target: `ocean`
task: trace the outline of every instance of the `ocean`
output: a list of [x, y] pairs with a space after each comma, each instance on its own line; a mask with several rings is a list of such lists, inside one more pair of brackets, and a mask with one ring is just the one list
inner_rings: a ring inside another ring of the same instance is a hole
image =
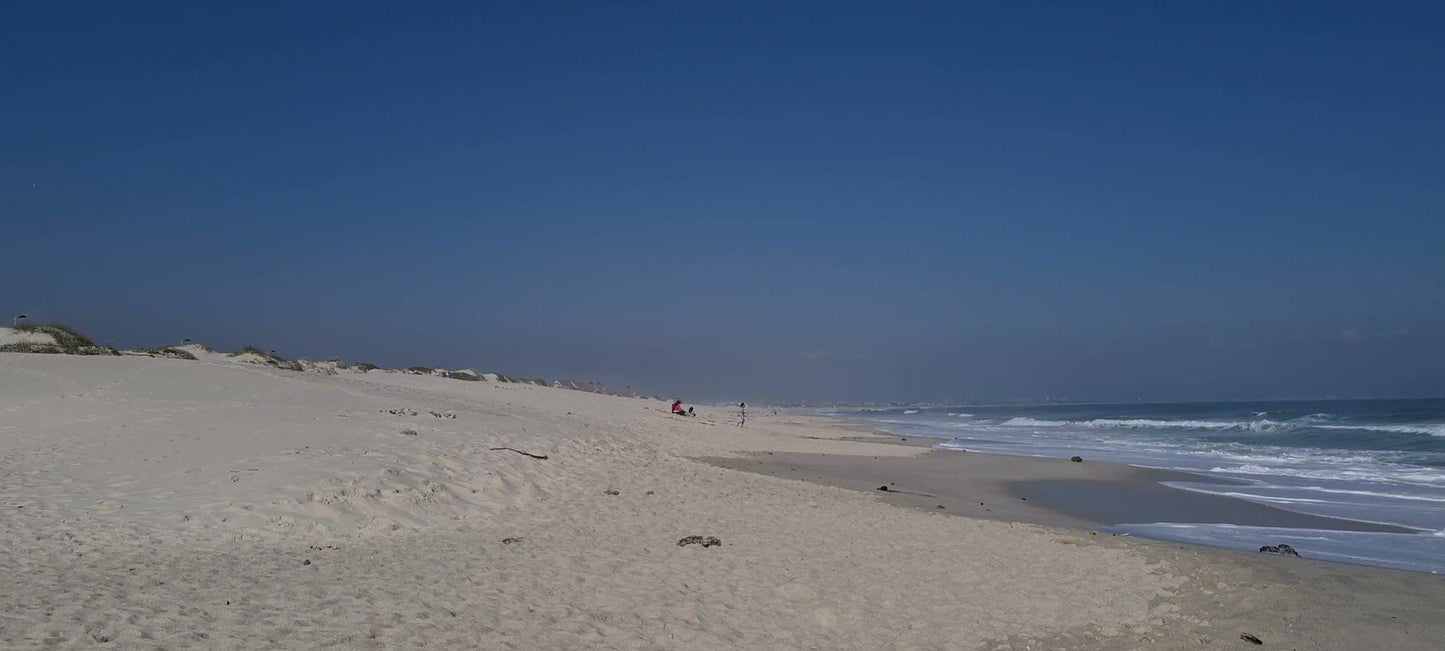
[[1239, 498], [1301, 513], [1396, 525], [1419, 530], [1413, 534], [1267, 528], [1204, 522], [1137, 522], [1110, 527], [1111, 532], [1243, 550], [1257, 550], [1260, 545], [1286, 543], [1311, 558], [1435, 573], [1445, 571], [1445, 400], [1335, 400], [1317, 401], [978, 406], [848, 410], [830, 410], [828, 414], [877, 422], [882, 430], [904, 435], [939, 438], [939, 448], [960, 448], [977, 452], [1061, 458], [1079, 455], [1088, 459], [1191, 472], [1232, 482], [1170, 482], [1177, 488]]

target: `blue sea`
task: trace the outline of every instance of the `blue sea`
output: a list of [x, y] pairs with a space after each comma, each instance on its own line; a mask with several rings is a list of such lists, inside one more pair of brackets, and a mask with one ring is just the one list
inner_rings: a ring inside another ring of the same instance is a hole
[[1234, 497], [1302, 513], [1405, 526], [1419, 531], [1413, 534], [1265, 528], [1202, 522], [1144, 522], [1121, 524], [1109, 530], [1144, 537], [1255, 551], [1260, 545], [1286, 543], [1310, 558], [1428, 572], [1445, 572], [1445, 399], [1324, 401], [1030, 405], [831, 410], [830, 414], [874, 421], [886, 432], [941, 439], [937, 447], [992, 453], [1059, 458], [1080, 455], [1088, 459], [1191, 472], [1235, 482], [1174, 482], [1176, 488]]

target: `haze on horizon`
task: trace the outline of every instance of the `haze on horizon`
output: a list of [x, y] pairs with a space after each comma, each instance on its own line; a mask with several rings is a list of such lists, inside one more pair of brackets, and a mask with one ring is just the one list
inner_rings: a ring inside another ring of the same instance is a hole
[[1433, 3], [1218, 3], [1164, 7], [1142, 2], [1089, 10], [1069, 3], [870, 5], [463, 3], [421, 10], [399, 4], [206, 5], [33, 2], [0, 6], [0, 146], [1, 308], [71, 324], [113, 345], [163, 345], [189, 338], [224, 349], [253, 344], [289, 355], [593, 380], [696, 400], [1121, 400], [1445, 396], [1445, 40], [1445, 8]]

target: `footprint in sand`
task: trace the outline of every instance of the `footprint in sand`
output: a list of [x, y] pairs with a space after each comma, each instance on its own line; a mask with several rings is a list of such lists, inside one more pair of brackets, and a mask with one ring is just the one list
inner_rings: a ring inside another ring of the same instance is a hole
[[817, 599], [818, 595], [816, 591], [810, 587], [802, 584], [794, 583], [781, 586], [774, 589], [775, 595], [787, 601], [794, 603], [802, 603], [812, 601]]
[[825, 628], [832, 628], [838, 625], [840, 618], [836, 612], [832, 608], [824, 607], [813, 611], [810, 615], [814, 622]]

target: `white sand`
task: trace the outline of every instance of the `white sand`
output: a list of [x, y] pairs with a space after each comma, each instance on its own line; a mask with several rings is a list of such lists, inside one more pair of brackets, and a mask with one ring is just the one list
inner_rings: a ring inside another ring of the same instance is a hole
[[[1087, 536], [1032, 526], [953, 517], [887, 506], [862, 493], [726, 470], [690, 459], [753, 450], [907, 455], [916, 449], [837, 439], [853, 434], [791, 417], [750, 417], [748, 429], [732, 427], [732, 413], [702, 407], [696, 420], [668, 416], [662, 403], [533, 386], [380, 372], [324, 374], [282, 371], [189, 347], [201, 360], [0, 354], [0, 625], [0, 646], [252, 647], [711, 648], [967, 648], [1000, 643], [1153, 648], [1163, 631], [1196, 630], [1206, 623], [1193, 613], [1198, 566], [1168, 564], [1142, 546], [1090, 543]], [[677, 546], [688, 535], [718, 536], [721, 547]], [[543, 461], [496, 446], [549, 456]]]

